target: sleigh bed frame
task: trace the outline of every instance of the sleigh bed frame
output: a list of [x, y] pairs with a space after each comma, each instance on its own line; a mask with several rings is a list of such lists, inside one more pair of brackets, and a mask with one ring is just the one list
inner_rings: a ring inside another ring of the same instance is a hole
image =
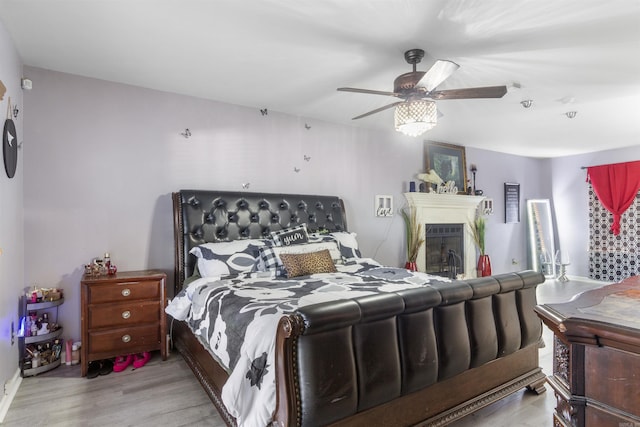
[[[352, 425], [370, 426], [445, 425], [525, 387], [538, 393], [544, 392], [545, 376], [538, 364], [538, 347], [542, 324], [535, 314], [536, 286], [545, 280], [539, 272], [526, 271], [496, 276], [454, 282], [441, 286], [407, 290], [380, 296], [307, 306], [281, 319], [276, 340], [276, 383], [277, 405], [272, 424], [281, 426]], [[310, 230], [347, 231], [344, 204], [338, 197], [193, 190], [182, 190], [173, 194], [175, 249], [175, 293], [179, 292], [185, 279], [193, 273], [197, 261], [188, 251], [201, 243], [263, 237], [272, 231], [305, 222]], [[220, 397], [228, 375], [191, 332], [185, 322], [174, 321], [172, 341], [198, 379], [227, 424], [235, 426], [235, 421], [225, 409]]]

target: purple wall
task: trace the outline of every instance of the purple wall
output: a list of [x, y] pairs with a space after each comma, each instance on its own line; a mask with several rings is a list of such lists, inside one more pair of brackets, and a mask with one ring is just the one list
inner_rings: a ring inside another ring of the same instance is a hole
[[589, 244], [588, 201], [588, 185], [586, 181], [586, 171], [580, 167], [640, 160], [640, 145], [623, 149], [610, 150], [575, 156], [557, 158], [550, 160], [551, 170], [551, 176], [553, 183], [553, 196], [557, 229], [557, 239], [561, 248], [570, 250], [571, 264], [568, 268], [569, 275], [589, 276], [589, 265], [588, 248]]
[[[487, 229], [486, 252], [490, 255], [493, 274], [521, 270], [528, 268], [527, 254], [527, 240], [526, 199], [551, 199], [551, 183], [549, 174], [543, 172], [547, 169], [547, 160], [520, 157], [491, 151], [466, 148], [467, 166], [475, 163], [478, 170], [476, 174], [476, 189], [482, 189], [485, 197], [493, 198], [494, 204], [494, 214], [487, 216]], [[505, 223], [504, 202], [504, 183], [515, 183], [520, 184], [520, 223]]]
[[[24, 74], [33, 80], [34, 89], [25, 95], [25, 182], [24, 186], [25, 250], [31, 263], [25, 273], [27, 283], [64, 287], [67, 298], [61, 318], [69, 337], [79, 339], [79, 284], [83, 265], [108, 250], [120, 270], [155, 268], [164, 269], [173, 283], [173, 243], [170, 193], [181, 188], [240, 190], [243, 183], [251, 182], [250, 191], [340, 195], [345, 200], [350, 230], [357, 232], [363, 254], [389, 265], [404, 265], [404, 230], [400, 215], [382, 219], [374, 216], [374, 195], [393, 195], [396, 210], [404, 205], [403, 193], [416, 174], [424, 170], [424, 147], [421, 141], [390, 131], [372, 131], [271, 112], [263, 117], [259, 110], [28, 67]], [[487, 249], [492, 259], [494, 274], [527, 269], [524, 201], [529, 198], [552, 198], [553, 162], [467, 148], [467, 164], [478, 164], [477, 187], [494, 200], [495, 212], [489, 219]], [[521, 183], [521, 223], [504, 224], [503, 183]], [[188, 127], [193, 135], [187, 140], [180, 135]], [[586, 270], [570, 270], [574, 274], [586, 275]]]
[[[23, 209], [23, 150], [19, 149], [16, 173], [12, 179], [8, 179], [3, 163], [0, 167], [0, 251], [0, 319], [0, 384], [4, 385], [18, 371], [18, 349], [17, 340], [11, 345], [11, 321], [17, 326], [18, 318], [18, 298], [26, 284], [24, 280]], [[22, 62], [2, 22], [0, 23], [0, 79], [7, 90], [0, 102], [0, 109], [3, 119], [0, 124], [3, 128], [10, 99], [12, 106], [17, 106], [20, 111], [18, 117], [13, 119], [16, 129], [19, 143], [23, 141], [23, 119], [25, 115], [23, 101], [23, 93], [21, 88]], [[3, 417], [3, 401], [0, 399], [0, 422]]]

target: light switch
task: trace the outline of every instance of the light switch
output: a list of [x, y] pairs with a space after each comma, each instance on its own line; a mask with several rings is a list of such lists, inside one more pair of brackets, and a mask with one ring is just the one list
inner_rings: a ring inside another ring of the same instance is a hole
[[374, 207], [375, 211], [375, 215], [379, 217], [389, 217], [393, 216], [393, 196], [389, 195], [375, 195], [375, 205]]
[[484, 198], [481, 203], [481, 210], [483, 215], [491, 215], [493, 212], [493, 199], [489, 198]]

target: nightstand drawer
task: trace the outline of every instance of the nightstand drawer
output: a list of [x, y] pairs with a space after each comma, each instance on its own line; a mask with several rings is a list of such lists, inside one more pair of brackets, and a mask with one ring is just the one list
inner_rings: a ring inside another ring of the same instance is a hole
[[81, 284], [81, 319], [82, 341], [80, 362], [82, 376], [86, 376], [90, 362], [133, 353], [139, 353], [159, 350], [164, 361], [168, 354], [166, 316], [164, 312], [166, 301], [165, 294], [166, 274], [156, 270], [143, 270], [141, 271], [120, 271], [113, 275], [91, 276], [84, 275]]
[[93, 332], [89, 332], [89, 353], [112, 353], [115, 355], [132, 353], [137, 348], [143, 347], [160, 349], [160, 329], [159, 325], [145, 325], [125, 328], [113, 329], [107, 331]]
[[89, 311], [89, 329], [99, 328], [112, 326], [116, 327], [140, 325], [146, 323], [158, 323], [160, 319], [160, 303], [157, 301], [143, 301], [137, 302], [111, 304], [105, 304], [90, 306]]
[[94, 285], [89, 287], [89, 304], [95, 304], [109, 302], [121, 302], [142, 299], [152, 299], [159, 300], [161, 284], [160, 280], [142, 281], [130, 280], [132, 281], [124, 281], [102, 285]]

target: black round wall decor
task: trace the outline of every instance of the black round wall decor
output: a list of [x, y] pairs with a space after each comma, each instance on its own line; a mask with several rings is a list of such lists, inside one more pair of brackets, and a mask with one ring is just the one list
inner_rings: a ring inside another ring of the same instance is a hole
[[17, 160], [17, 148], [18, 142], [16, 130], [14, 123], [12, 119], [7, 119], [5, 122], [3, 132], [3, 152], [5, 169], [8, 177], [13, 178], [16, 172]]

